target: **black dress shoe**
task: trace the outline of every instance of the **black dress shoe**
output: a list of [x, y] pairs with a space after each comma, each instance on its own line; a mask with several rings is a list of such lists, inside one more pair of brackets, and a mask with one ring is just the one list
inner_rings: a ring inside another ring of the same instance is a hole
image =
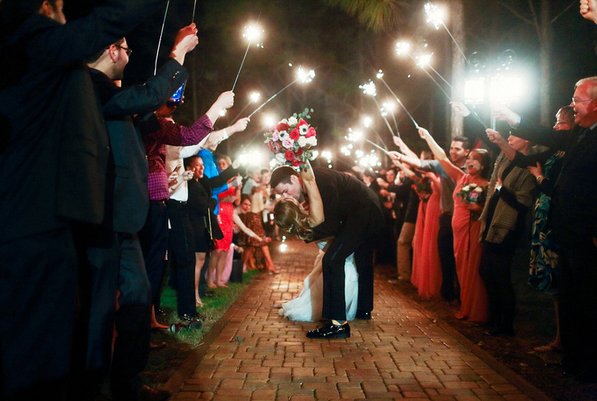
[[371, 320], [372, 316], [371, 317], [371, 312], [357, 311], [356, 314], [356, 319], [365, 320]]
[[201, 317], [197, 315], [184, 314], [180, 316], [179, 316], [182, 323], [187, 328], [196, 329], [200, 329], [202, 326], [203, 322]]
[[308, 331], [306, 335], [308, 339], [309, 338], [331, 339], [334, 338], [350, 338], [350, 327], [347, 323], [340, 325], [335, 325], [331, 323], [328, 324], [316, 329]]

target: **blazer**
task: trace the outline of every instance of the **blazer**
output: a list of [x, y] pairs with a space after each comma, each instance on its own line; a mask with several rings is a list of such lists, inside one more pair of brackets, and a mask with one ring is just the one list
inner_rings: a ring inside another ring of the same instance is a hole
[[368, 226], [364, 228], [368, 235], [373, 235], [378, 232], [383, 223], [383, 214], [378, 195], [373, 192], [362, 182], [350, 175], [326, 168], [313, 168], [317, 185], [323, 201], [325, 219], [323, 223], [314, 228], [315, 238], [322, 238], [336, 235], [345, 228], [344, 223], [353, 215], [362, 214], [368, 218]]
[[63, 218], [99, 224], [104, 216], [105, 180], [109, 152], [108, 137], [98, 101], [88, 72], [83, 62], [111, 43], [115, 41], [159, 8], [163, 0], [110, 0], [95, 9], [87, 16], [62, 25], [40, 15], [32, 15], [7, 37], [1, 38], [1, 46], [21, 49], [20, 56], [2, 61], [14, 75], [3, 80], [0, 89], [0, 130], [2, 137], [0, 151], [0, 220], [4, 224], [0, 234], [0, 243], [29, 235], [54, 230], [64, 226]]
[[134, 126], [132, 118], [134, 114], [144, 114], [153, 111], [163, 104], [188, 77], [186, 70], [177, 61], [170, 59], [160, 69], [157, 74], [142, 85], [136, 85], [122, 89], [117, 87], [110, 78], [98, 70], [89, 69], [102, 105], [110, 144], [110, 155], [105, 196], [105, 213], [103, 225], [111, 227], [114, 231], [126, 233], [137, 233], [144, 226], [149, 207], [149, 199], [147, 187], [148, 168], [144, 145], [139, 133]]

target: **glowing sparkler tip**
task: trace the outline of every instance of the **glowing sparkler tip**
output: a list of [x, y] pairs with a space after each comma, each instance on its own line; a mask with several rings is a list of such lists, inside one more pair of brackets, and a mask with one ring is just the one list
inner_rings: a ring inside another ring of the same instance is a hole
[[395, 50], [396, 54], [399, 56], [404, 56], [409, 54], [411, 49], [411, 43], [407, 41], [402, 40], [397, 42], [396, 41]]
[[363, 92], [365, 95], [372, 96], [376, 96], [376, 87], [375, 83], [370, 80], [370, 81], [365, 84], [359, 85], [359, 87]]
[[305, 84], [310, 82], [314, 79], [315, 75], [315, 73], [313, 69], [308, 70], [302, 67], [298, 67], [297, 72], [297, 78], [299, 82]]
[[421, 68], [425, 68], [431, 65], [432, 55], [431, 53], [426, 53], [428, 54], [423, 54], [418, 56], [416, 59], [416, 65]]
[[261, 98], [261, 93], [256, 91], [252, 91], [249, 95], [249, 101], [252, 103], [254, 103], [260, 100]]
[[444, 23], [445, 15], [445, 11], [441, 8], [431, 3], [425, 3], [424, 10], [427, 17], [426, 22], [432, 24], [436, 30], [440, 28]]
[[250, 23], [244, 27], [243, 33], [243, 37], [250, 43], [256, 43], [258, 47], [260, 42], [264, 35], [264, 31], [262, 27], [255, 23]]
[[383, 79], [384, 75], [384, 73], [381, 69], [377, 71], [376, 78], [378, 79]]

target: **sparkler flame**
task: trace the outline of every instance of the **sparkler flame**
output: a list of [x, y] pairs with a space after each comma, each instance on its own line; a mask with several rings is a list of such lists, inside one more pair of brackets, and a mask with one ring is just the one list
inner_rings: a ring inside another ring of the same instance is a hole
[[376, 95], [376, 86], [374, 82], [370, 80], [369, 82], [365, 84], [359, 85], [359, 87], [363, 92], [366, 95], [375, 97]]
[[432, 53], [426, 53], [428, 54], [423, 54], [418, 56], [416, 60], [416, 65], [421, 68], [424, 69], [432, 64], [431, 63], [432, 57]]
[[305, 84], [310, 82], [314, 79], [315, 75], [315, 73], [313, 69], [308, 70], [302, 67], [298, 67], [298, 68], [296, 73], [297, 79], [300, 83]]
[[426, 22], [432, 24], [437, 31], [444, 23], [445, 15], [445, 11], [437, 6], [431, 3], [426, 3], [424, 6], [424, 10], [427, 17]]
[[251, 23], [244, 27], [242, 36], [250, 43], [255, 43], [259, 48], [262, 37], [264, 36], [264, 31], [262, 27], [255, 23]]
[[254, 91], [249, 94], [249, 100], [251, 103], [255, 103], [261, 99], [261, 93], [256, 91]]
[[411, 43], [407, 41], [397, 41], [395, 47], [395, 51], [396, 55], [401, 56], [405, 56], [409, 54], [411, 50]]

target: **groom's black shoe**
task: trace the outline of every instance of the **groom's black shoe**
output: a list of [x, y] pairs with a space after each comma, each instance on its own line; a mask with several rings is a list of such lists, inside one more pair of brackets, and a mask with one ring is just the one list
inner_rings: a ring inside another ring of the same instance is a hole
[[331, 323], [331, 322], [321, 327], [313, 330], [308, 331], [306, 335], [309, 338], [332, 339], [335, 338], [350, 338], [350, 327], [347, 323], [340, 325], [335, 325]]
[[366, 312], [357, 310], [356, 315], [356, 319], [363, 320], [371, 320], [372, 316], [371, 317], [371, 312]]

